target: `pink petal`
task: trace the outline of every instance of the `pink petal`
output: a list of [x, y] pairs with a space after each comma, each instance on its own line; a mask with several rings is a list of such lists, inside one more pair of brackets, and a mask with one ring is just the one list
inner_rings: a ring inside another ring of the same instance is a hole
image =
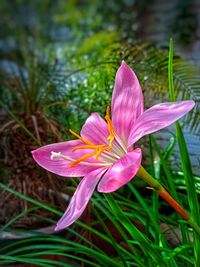
[[[98, 167], [85, 165], [77, 164], [77, 165], [73, 167], [69, 167], [69, 165], [73, 162], [60, 158], [55, 158], [51, 159], [51, 152], [61, 152], [61, 154], [65, 155], [72, 158], [74, 160], [79, 158], [85, 154], [93, 152], [93, 150], [78, 150], [72, 153], [72, 149], [77, 146], [84, 145], [80, 140], [73, 140], [71, 141], [63, 142], [47, 145], [33, 151], [32, 152], [33, 157], [36, 162], [42, 167], [47, 170], [56, 174], [62, 176], [74, 177], [83, 176], [89, 172], [97, 168]], [[91, 158], [86, 160], [89, 162], [94, 162], [95, 164], [96, 160]]]
[[81, 136], [86, 139], [94, 143], [95, 144], [107, 144], [108, 142], [107, 138], [109, 135], [108, 127], [107, 124], [103, 118], [97, 113], [92, 113], [90, 117], [89, 116], [82, 128], [81, 132]]
[[143, 97], [140, 85], [138, 80], [135, 74], [129, 66], [123, 61], [116, 74], [115, 83], [114, 89], [112, 97], [112, 119], [114, 128], [116, 132], [123, 141], [127, 140], [129, 136], [132, 127], [135, 121], [143, 112]]
[[98, 191], [100, 192], [107, 193], [115, 191], [130, 181], [136, 174], [141, 164], [142, 157], [142, 153], [140, 148], [138, 148], [133, 151], [129, 152], [113, 164], [105, 174], [101, 180], [98, 186]]
[[168, 126], [180, 118], [188, 112], [193, 108], [195, 104], [194, 101], [183, 101], [179, 102], [169, 103], [164, 103], [158, 104], [152, 107], [147, 110], [139, 117], [134, 126], [132, 129], [128, 142], [128, 146], [130, 146], [140, 139], [142, 137], [146, 135], [157, 131]]
[[58, 222], [56, 227], [55, 230], [60, 230], [69, 226], [70, 225], [80, 217], [84, 211], [86, 207], [88, 202], [92, 195], [98, 182], [105, 171], [105, 169], [99, 169], [92, 172], [85, 176], [79, 184], [74, 194], [66, 211], [62, 217]]

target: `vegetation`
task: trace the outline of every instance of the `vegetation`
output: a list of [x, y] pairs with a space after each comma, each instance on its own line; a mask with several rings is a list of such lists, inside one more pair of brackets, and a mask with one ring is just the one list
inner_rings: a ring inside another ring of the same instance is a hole
[[[200, 80], [198, 67], [191, 61], [184, 59], [184, 54], [173, 52], [172, 42], [170, 48], [162, 43], [141, 40], [139, 33], [141, 18], [148, 7], [147, 1], [86, 1], [49, 1], [34, 1], [17, 0], [2, 2], [0, 9], [1, 16], [0, 73], [1, 86], [0, 93], [1, 116], [0, 137], [0, 216], [0, 266], [8, 266], [12, 264], [24, 264], [30, 266], [132, 266], [188, 267], [200, 266], [200, 237], [173, 210], [141, 181], [137, 178], [113, 194], [94, 194], [83, 217], [73, 225], [60, 233], [53, 233], [54, 225], [68, 205], [68, 200], [74, 191], [79, 179], [64, 179], [44, 172], [33, 162], [30, 151], [41, 145], [71, 139], [69, 128], [77, 132], [90, 113], [96, 111], [103, 116], [107, 106], [110, 102], [116, 70], [123, 58], [134, 69], [141, 83], [147, 104], [146, 108], [156, 102], [186, 99], [193, 99], [196, 103], [195, 109], [176, 125], [176, 130], [170, 129], [162, 142], [161, 137], [167, 133], [147, 137], [142, 144], [144, 155], [143, 161], [152, 176], [159, 180], [165, 187], [188, 211], [200, 226], [199, 211], [200, 175], [191, 158], [184, 135], [190, 133], [196, 141], [199, 131], [199, 90]], [[189, 42], [193, 37], [190, 28], [194, 26], [192, 19], [189, 14], [189, 27], [183, 15], [190, 1], [184, 1], [185, 5], [177, 5], [177, 11], [170, 14], [173, 18], [171, 28], [175, 30], [175, 47]], [[180, 26], [180, 20], [185, 23], [184, 32]]]

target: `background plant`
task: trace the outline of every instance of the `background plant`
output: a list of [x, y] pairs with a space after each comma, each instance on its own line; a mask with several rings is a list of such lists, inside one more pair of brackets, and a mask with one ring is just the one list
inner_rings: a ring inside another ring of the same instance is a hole
[[[158, 134], [142, 141], [145, 152], [144, 161], [149, 171], [177, 196], [179, 200], [187, 209], [191, 209], [191, 191], [195, 188], [183, 178], [189, 175], [195, 182], [197, 197], [199, 197], [198, 156], [197, 150], [199, 127], [199, 68], [185, 58], [184, 45], [190, 43], [195, 37], [194, 21], [197, 16], [185, 16], [184, 10], [191, 13], [192, 1], [173, 1], [173, 12], [168, 12], [170, 18], [162, 15], [164, 19], [157, 23], [150, 22], [142, 23], [145, 14], [150, 14], [149, 8], [159, 6], [157, 1], [132, 1], [87, 1], [87, 4], [75, 1], [27, 1], [19, 0], [17, 1], [3, 1], [0, 8], [1, 12], [0, 53], [1, 87], [0, 94], [3, 107], [1, 115], [8, 114], [15, 123], [20, 126], [25, 134], [33, 136], [33, 146], [37, 147], [38, 136], [23, 119], [24, 114], [29, 115], [39, 112], [47, 118], [59, 121], [60, 125], [56, 129], [60, 131], [60, 139], [69, 139], [67, 129], [72, 128], [77, 132], [90, 112], [97, 111], [102, 115], [110, 100], [115, 73], [123, 58], [135, 71], [141, 82], [145, 97], [149, 101], [148, 106], [153, 102], [169, 100], [168, 67], [168, 40], [171, 35], [175, 36], [175, 46], [180, 52], [175, 54], [173, 63], [174, 69], [174, 85], [176, 99], [193, 99], [197, 104], [195, 110], [180, 122], [186, 135], [191, 131], [195, 149], [188, 145], [196, 175], [192, 176], [191, 170], [188, 166], [189, 155], [179, 128], [178, 137], [171, 128], [164, 142]], [[5, 177], [10, 175], [4, 172], [0, 177], [2, 189], [31, 204], [29, 208], [16, 214], [2, 226], [1, 241], [0, 265], [5, 266], [9, 264], [23, 263], [28, 265], [49, 266], [78, 266], [82, 264], [86, 266], [154, 266], [194, 266], [194, 249], [192, 231], [160, 198], [144, 187], [143, 183], [137, 179], [119, 191], [110, 195], [95, 194], [85, 216], [73, 226], [58, 234], [51, 234], [52, 228], [45, 233], [40, 233], [25, 229], [13, 229], [12, 224], [35, 210], [49, 210], [54, 216], [50, 218], [41, 214], [41, 220], [49, 225], [53, 225], [62, 214], [58, 204], [53, 207], [8, 187]], [[5, 232], [31, 235], [25, 238], [11, 240], [3, 237]], [[66, 182], [59, 178], [65, 184], [64, 191], [70, 194], [76, 187], [75, 181]], [[154, 13], [162, 14], [164, 9], [171, 10], [172, 1], [168, 1], [165, 6], [154, 10]], [[154, 42], [148, 40], [153, 40], [151, 26], [159, 38]], [[179, 146], [185, 149], [178, 153], [177, 138], [179, 138]], [[49, 137], [41, 142], [50, 143]], [[179, 155], [182, 161], [182, 168], [179, 163]], [[198, 205], [193, 199], [193, 205]], [[60, 128], [65, 127], [65, 132]]]

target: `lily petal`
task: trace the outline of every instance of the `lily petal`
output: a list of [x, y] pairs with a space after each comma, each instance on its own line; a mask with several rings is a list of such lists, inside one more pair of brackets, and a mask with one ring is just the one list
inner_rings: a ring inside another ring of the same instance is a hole
[[82, 179], [77, 188], [74, 194], [66, 211], [59, 221], [58, 222], [56, 227], [55, 230], [60, 230], [65, 228], [72, 224], [75, 221], [81, 216], [85, 209], [88, 203], [88, 202], [92, 195], [98, 182], [103, 174], [105, 170], [106, 169], [99, 169], [92, 172], [91, 172]]
[[129, 66], [123, 61], [116, 74], [115, 83], [114, 89], [112, 97], [112, 120], [114, 128], [119, 137], [124, 141], [128, 139], [129, 135], [134, 123], [139, 116], [143, 113], [143, 97], [141, 88], [138, 80], [135, 74]]
[[108, 142], [107, 138], [109, 135], [108, 127], [107, 124], [103, 118], [97, 113], [92, 113], [88, 118], [82, 128], [81, 132], [81, 136], [86, 139], [92, 142], [97, 145], [100, 144], [108, 144]]
[[140, 148], [138, 148], [133, 151], [128, 153], [117, 161], [110, 167], [101, 180], [98, 186], [98, 191], [100, 192], [107, 193], [115, 191], [130, 181], [136, 174], [141, 164], [142, 157], [142, 153]]
[[128, 142], [128, 146], [130, 146], [140, 139], [142, 137], [148, 134], [153, 133], [159, 130], [168, 126], [180, 118], [188, 112], [194, 107], [195, 103], [191, 100], [192, 101], [185, 101], [170, 103], [164, 103], [158, 104], [152, 107], [147, 110], [139, 117], [135, 123], [134, 127], [132, 129]]
[[[88, 153], [92, 153], [90, 152], [94, 150], [78, 150], [74, 152], [71, 150], [77, 146], [84, 145], [80, 140], [73, 140], [71, 141], [63, 142], [47, 145], [33, 151], [32, 152], [33, 157], [36, 162], [42, 167], [47, 170], [56, 174], [62, 176], [74, 177], [83, 176], [89, 172], [97, 168], [98, 167], [79, 164], [73, 167], [70, 167], [70, 163], [71, 164], [73, 160], [75, 160]], [[55, 157], [51, 160], [51, 152], [55, 152], [60, 153], [72, 159], [72, 161], [69, 161], [64, 159]], [[94, 159], [90, 158], [91, 159], [87, 159], [88, 162], [98, 162]]]

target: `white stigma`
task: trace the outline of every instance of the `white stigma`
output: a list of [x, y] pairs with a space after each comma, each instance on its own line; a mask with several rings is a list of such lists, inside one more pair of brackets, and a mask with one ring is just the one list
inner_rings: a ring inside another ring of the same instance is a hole
[[[51, 160], [55, 159], [53, 158], [58, 158], [66, 160], [67, 161], [72, 162], [76, 159], [74, 159], [68, 156], [61, 154], [61, 152], [56, 152], [52, 151], [51, 154]], [[84, 162], [85, 161], [78, 163], [82, 165], [93, 166], [100, 166], [105, 167], [106, 165], [106, 167], [111, 165], [111, 163], [105, 163], [99, 162], [101, 163]]]
[[53, 152], [52, 150], [51, 155], [51, 160], [53, 160], [55, 158], [60, 158], [61, 154], [61, 152]]

